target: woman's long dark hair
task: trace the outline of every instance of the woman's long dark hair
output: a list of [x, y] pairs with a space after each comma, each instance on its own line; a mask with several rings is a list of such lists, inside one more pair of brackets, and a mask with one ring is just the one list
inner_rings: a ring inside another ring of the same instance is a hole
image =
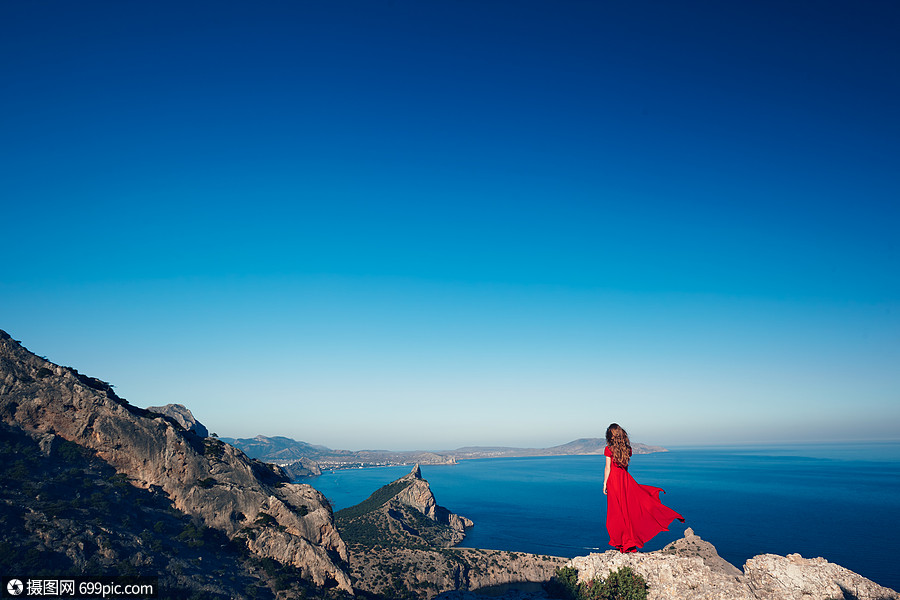
[[606, 431], [606, 441], [611, 450], [614, 461], [624, 468], [627, 468], [630, 460], [631, 452], [631, 445], [626, 431], [616, 423], [611, 423]]

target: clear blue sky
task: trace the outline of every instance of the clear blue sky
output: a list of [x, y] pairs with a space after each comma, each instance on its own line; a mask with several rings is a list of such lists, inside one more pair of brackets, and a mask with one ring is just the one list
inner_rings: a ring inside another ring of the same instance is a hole
[[423, 1], [121, 2], [5, 0], [0, 5], [0, 187], [3, 259], [0, 269], [0, 326], [36, 353], [110, 382], [134, 405], [182, 403], [222, 436], [284, 435], [337, 448], [447, 449], [469, 444], [543, 446], [601, 435], [610, 420], [624, 424], [636, 441], [664, 444], [899, 438], [900, 430], [900, 6], [895, 2], [642, 2]]

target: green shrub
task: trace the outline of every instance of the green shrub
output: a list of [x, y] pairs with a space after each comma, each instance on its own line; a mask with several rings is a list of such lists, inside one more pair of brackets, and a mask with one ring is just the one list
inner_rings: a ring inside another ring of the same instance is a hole
[[191, 523], [187, 523], [184, 527], [181, 533], [176, 536], [177, 539], [185, 542], [188, 547], [202, 547], [204, 544], [204, 528], [195, 526]]
[[209, 438], [204, 438], [203, 454], [206, 456], [211, 458], [220, 459], [224, 454], [224, 443], [217, 439]]
[[277, 520], [272, 516], [263, 512], [259, 512], [254, 523], [262, 526], [277, 525]]
[[578, 573], [576, 569], [572, 567], [560, 567], [556, 569], [555, 574], [545, 586], [547, 592], [550, 597], [565, 600], [576, 600], [579, 598], [577, 577]]
[[602, 585], [605, 595], [601, 598], [607, 598], [611, 600], [646, 600], [648, 587], [644, 578], [629, 567], [625, 566], [616, 571], [610, 573]]
[[571, 567], [557, 568], [555, 576], [546, 585], [547, 592], [551, 597], [566, 600], [646, 600], [648, 586], [642, 576], [636, 573], [629, 567], [625, 566], [616, 571], [611, 571], [605, 579], [599, 578], [586, 582], [578, 582], [578, 573], [576, 569]]
[[373, 511], [377, 510], [412, 483], [408, 481], [396, 481], [376, 490], [368, 499], [357, 505], [343, 509], [335, 514], [335, 519], [348, 520], [361, 516]]
[[130, 486], [129, 479], [127, 475], [123, 473], [116, 473], [107, 478], [110, 483], [117, 487], [122, 488], [128, 489]]

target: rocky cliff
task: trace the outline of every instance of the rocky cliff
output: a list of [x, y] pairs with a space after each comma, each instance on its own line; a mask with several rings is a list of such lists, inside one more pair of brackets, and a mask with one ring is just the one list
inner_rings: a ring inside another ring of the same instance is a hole
[[297, 568], [301, 575], [321, 586], [334, 586], [352, 593], [349, 577], [336, 561], [347, 561], [347, 550], [334, 525], [330, 508], [324, 497], [309, 485], [292, 484], [279, 468], [249, 459], [244, 453], [214, 438], [203, 438], [179, 424], [176, 418], [131, 406], [116, 395], [109, 383], [77, 373], [75, 369], [56, 365], [29, 352], [0, 329], [0, 421], [35, 435], [58, 437], [91, 450], [137, 487], [163, 492], [179, 510], [232, 539], [242, 540], [253, 553]]
[[301, 458], [281, 466], [286, 475], [293, 481], [303, 478], [318, 476], [322, 474], [319, 464], [312, 460]]
[[325, 590], [297, 576], [296, 569], [250, 553], [244, 544], [227, 538], [221, 531], [197, 525], [191, 517], [175, 509], [162, 491], [138, 488], [89, 450], [53, 434], [30, 433], [0, 422], [0, 574], [29, 578], [56, 578], [63, 574], [98, 575], [146, 575], [159, 577], [160, 597], [175, 600], [273, 600], [290, 596], [338, 600], [350, 597], [333, 590]]
[[[611, 572], [627, 566], [643, 577], [648, 585], [647, 600], [900, 600], [899, 594], [849, 570], [820, 558], [803, 558], [797, 554], [782, 556], [768, 554], [756, 556], [746, 562], [742, 571], [720, 557], [713, 545], [698, 536], [688, 527], [684, 537], [655, 552], [624, 554], [614, 550], [571, 559], [563, 566], [577, 569], [578, 581], [586, 584], [594, 580], [607, 578]], [[546, 590], [516, 583], [516, 579], [509, 579], [512, 585], [484, 590], [476, 586], [462, 587], [436, 595], [436, 600], [526, 600], [543, 600], [553, 597]], [[540, 557], [528, 557], [528, 563]]]
[[567, 565], [577, 569], [579, 581], [586, 581], [605, 576], [626, 565], [644, 577], [649, 586], [648, 600], [676, 599], [681, 600], [819, 600], [841, 599], [872, 600], [900, 600], [900, 594], [877, 584], [854, 572], [820, 558], [804, 558], [796, 554], [785, 556], [766, 554], [753, 557], [746, 562], [742, 571], [720, 558], [711, 544], [702, 540], [688, 527], [683, 538], [657, 552], [624, 554], [614, 550], [573, 559]]

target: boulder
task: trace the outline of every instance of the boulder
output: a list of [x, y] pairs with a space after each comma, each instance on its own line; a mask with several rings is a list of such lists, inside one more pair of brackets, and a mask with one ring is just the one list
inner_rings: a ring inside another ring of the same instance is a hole
[[197, 420], [189, 409], [183, 405], [179, 404], [168, 404], [163, 406], [152, 406], [147, 408], [148, 411], [158, 413], [170, 417], [186, 430], [193, 431], [199, 436], [204, 438], [209, 436], [209, 432], [205, 426]]

